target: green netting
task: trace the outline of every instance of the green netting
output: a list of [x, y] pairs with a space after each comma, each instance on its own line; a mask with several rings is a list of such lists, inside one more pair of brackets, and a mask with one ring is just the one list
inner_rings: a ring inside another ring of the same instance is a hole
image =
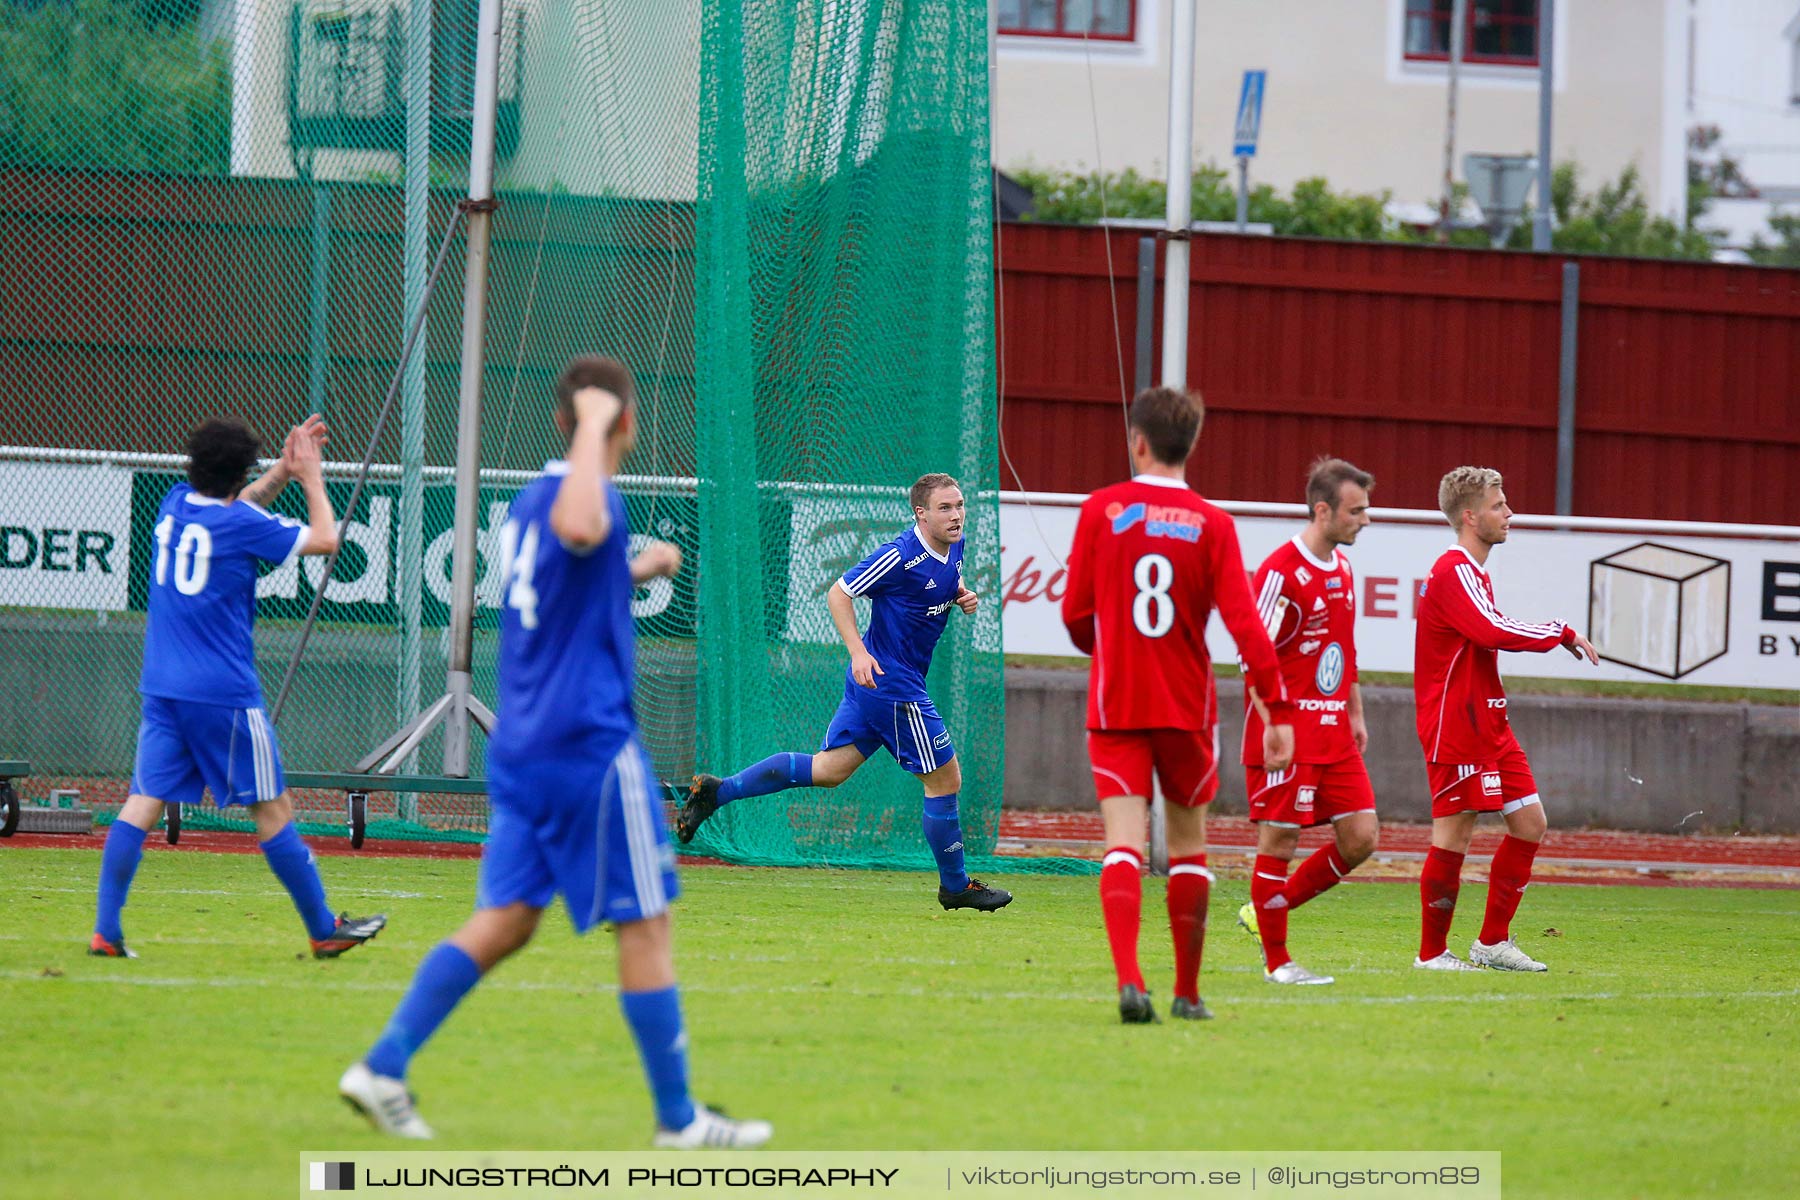
[[[798, 0], [647, 5], [639, 0], [503, 0], [497, 192], [485, 377], [475, 690], [493, 700], [497, 589], [490, 552], [510, 496], [559, 448], [548, 416], [550, 381], [571, 354], [599, 350], [624, 358], [639, 376], [641, 437], [624, 482], [636, 531], [679, 543], [687, 569], [638, 594], [640, 724], [663, 777], [734, 768], [779, 749], [812, 750], [838, 700], [845, 661], [822, 600], [837, 573], [909, 522], [905, 486], [930, 469], [957, 474], [972, 504], [967, 566], [972, 585], [993, 597], [1000, 559], [992, 388], [985, 5], [981, 0]], [[467, 186], [477, 0], [50, 0], [0, 6], [0, 546], [0, 756], [31, 759], [27, 795], [73, 786], [102, 808], [122, 800], [135, 740], [149, 523], [192, 426], [211, 414], [241, 415], [272, 448], [309, 411], [327, 416], [340, 517], [437, 244]], [[462, 283], [460, 238], [435, 292], [368, 490], [346, 525], [344, 554], [278, 729], [289, 771], [343, 771], [444, 689]], [[704, 851], [745, 861], [925, 866], [916, 783], [883, 759], [835, 792], [804, 791], [732, 807], [705, 833]], [[931, 683], [961, 752], [966, 842], [979, 854], [996, 842], [1003, 750], [998, 604], [971, 621], [954, 614]], [[323, 566], [312, 559], [265, 575], [259, 586], [258, 662], [271, 703]], [[463, 838], [486, 827], [480, 799], [428, 796], [381, 810], [372, 836]], [[408, 769], [436, 773], [442, 744], [433, 734]], [[323, 823], [338, 798], [317, 792], [299, 799]], [[279, 506], [302, 513], [298, 487]]]

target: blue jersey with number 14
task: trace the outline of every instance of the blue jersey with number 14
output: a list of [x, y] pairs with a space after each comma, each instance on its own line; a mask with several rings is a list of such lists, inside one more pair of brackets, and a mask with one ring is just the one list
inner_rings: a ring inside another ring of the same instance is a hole
[[154, 529], [148, 593], [144, 663], [139, 690], [146, 696], [206, 703], [234, 708], [257, 708], [262, 702], [252, 635], [258, 562], [283, 563], [303, 549], [308, 528], [289, 518], [277, 516], [246, 500], [226, 501], [203, 495], [185, 481], [172, 488], [162, 501]]
[[636, 732], [631, 690], [634, 674], [628, 517], [622, 497], [608, 483], [604, 495], [612, 518], [608, 539], [587, 551], [564, 547], [550, 527], [549, 514], [568, 466], [555, 460], [513, 500], [502, 534], [502, 612], [498, 681], [498, 725], [489, 744], [489, 757], [520, 767], [554, 758], [610, 761], [622, 740]]

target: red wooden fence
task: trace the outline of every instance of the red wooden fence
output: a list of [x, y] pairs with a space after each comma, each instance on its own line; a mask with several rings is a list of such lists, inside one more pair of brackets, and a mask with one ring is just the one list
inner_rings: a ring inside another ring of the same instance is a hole
[[[1207, 495], [1244, 500], [1298, 500], [1308, 462], [1323, 452], [1347, 457], [1378, 476], [1377, 504], [1432, 508], [1440, 474], [1465, 461], [1502, 469], [1514, 508], [1544, 513], [1554, 509], [1562, 256], [1228, 235], [1197, 235], [1192, 244], [1189, 381], [1204, 394], [1208, 416], [1190, 476]], [[1580, 515], [1800, 523], [1800, 270], [1582, 257], [1573, 510]], [[1085, 492], [1126, 471], [1121, 392], [1134, 384], [1138, 231], [1008, 223], [997, 246], [1006, 487]]]

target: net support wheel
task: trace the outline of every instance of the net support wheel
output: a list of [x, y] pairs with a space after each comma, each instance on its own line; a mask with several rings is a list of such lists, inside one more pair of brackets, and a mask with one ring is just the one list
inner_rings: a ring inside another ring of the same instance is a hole
[[355, 849], [359, 849], [363, 846], [366, 836], [368, 792], [350, 790], [347, 794], [348, 824], [351, 845]]
[[173, 845], [179, 844], [182, 828], [182, 805], [178, 803], [170, 803], [165, 806], [165, 833], [168, 844]]
[[0, 837], [11, 837], [16, 830], [20, 819], [21, 807], [19, 799], [10, 780], [0, 780]]

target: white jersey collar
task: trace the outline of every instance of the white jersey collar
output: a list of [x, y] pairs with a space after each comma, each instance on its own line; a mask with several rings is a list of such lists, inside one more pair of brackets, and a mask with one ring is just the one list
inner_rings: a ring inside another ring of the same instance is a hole
[[1130, 480], [1135, 483], [1184, 490], [1189, 490], [1186, 482], [1159, 475], [1145, 474], [1137, 474]]
[[1313, 555], [1301, 536], [1297, 535], [1291, 539], [1293, 544], [1306, 560], [1322, 570], [1333, 571], [1339, 567], [1339, 553], [1334, 547], [1330, 561], [1322, 561]]
[[568, 466], [565, 460], [559, 459], [547, 460], [542, 473], [552, 476], [565, 476], [568, 472]]
[[198, 506], [209, 506], [224, 507], [229, 503], [225, 500], [204, 495], [195, 491], [190, 491], [185, 498], [186, 502]]
[[1459, 543], [1454, 545], [1449, 549], [1460, 553], [1479, 571], [1484, 575], [1488, 574], [1485, 565], [1479, 562], [1463, 547]]
[[916, 523], [912, 531], [924, 551], [939, 562], [948, 565], [948, 552], [941, 554], [935, 551], [919, 526]]

